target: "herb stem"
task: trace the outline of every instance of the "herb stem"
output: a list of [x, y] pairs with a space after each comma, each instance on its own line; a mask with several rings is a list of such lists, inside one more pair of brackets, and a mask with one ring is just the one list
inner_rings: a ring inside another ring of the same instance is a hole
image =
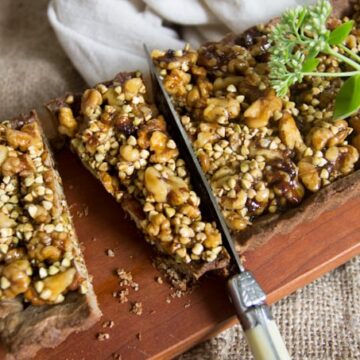
[[342, 49], [342, 50], [348, 54], [355, 60], [359, 62], [360, 62], [360, 56], [359, 56], [347, 47], [345, 45], [341, 44], [339, 44], [338, 47]]
[[302, 72], [303, 77], [304, 76], [308, 76], [327, 77], [348, 77], [360, 74], [360, 70], [356, 71], [346, 72], [333, 72], [335, 73], [327, 72]]
[[328, 54], [333, 56], [339, 60], [344, 62], [351, 66], [357, 70], [360, 70], [360, 64], [359, 64], [345, 56], [341, 54], [334, 50], [328, 45], [324, 50], [324, 52]]

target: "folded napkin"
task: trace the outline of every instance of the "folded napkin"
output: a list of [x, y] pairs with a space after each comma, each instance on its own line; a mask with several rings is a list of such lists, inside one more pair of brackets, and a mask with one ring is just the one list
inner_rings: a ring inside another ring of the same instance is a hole
[[181, 49], [187, 41], [195, 47], [206, 41], [214, 41], [218, 40], [230, 31], [239, 33], [251, 26], [268, 20], [278, 15], [287, 8], [294, 7], [300, 4], [312, 3], [312, 0], [149, 0], [51, 0], [48, 9], [48, 17], [62, 46], [77, 69], [90, 86], [97, 82], [112, 78], [117, 72], [137, 70], [147, 73], [147, 66], [144, 56], [143, 44], [146, 43], [150, 49], [155, 48], [164, 49], [168, 48]]

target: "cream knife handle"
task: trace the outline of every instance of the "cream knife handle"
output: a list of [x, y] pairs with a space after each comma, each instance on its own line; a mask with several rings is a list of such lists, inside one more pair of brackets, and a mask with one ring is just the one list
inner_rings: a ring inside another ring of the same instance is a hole
[[272, 318], [269, 307], [265, 304], [265, 294], [250, 272], [246, 271], [234, 276], [228, 280], [228, 285], [230, 297], [244, 331], [251, 350], [255, 360], [289, 360], [291, 359], [276, 324]]
[[269, 318], [265, 307], [256, 307], [251, 309], [252, 317], [259, 322], [253, 327], [244, 331], [251, 350], [255, 359], [258, 360], [290, 360], [290, 356], [287, 350], [281, 335], [274, 320]]

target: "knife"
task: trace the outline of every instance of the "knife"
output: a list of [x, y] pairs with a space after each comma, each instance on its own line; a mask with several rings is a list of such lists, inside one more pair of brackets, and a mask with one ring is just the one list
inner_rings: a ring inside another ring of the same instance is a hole
[[163, 85], [157, 70], [154, 65], [148, 48], [144, 45], [152, 82], [154, 99], [157, 105], [167, 122], [170, 133], [175, 140], [182, 158], [185, 160], [187, 167], [192, 175], [192, 186], [200, 199], [200, 209], [206, 220], [215, 222], [222, 236], [223, 243], [231, 258], [232, 274], [227, 281], [229, 296], [245, 334], [255, 360], [289, 360], [290, 356], [287, 350], [277, 326], [272, 318], [270, 310], [265, 301], [266, 295], [251, 273], [245, 269], [235, 249], [229, 230], [209, 184], [194, 152], [190, 141], [170, 98]]

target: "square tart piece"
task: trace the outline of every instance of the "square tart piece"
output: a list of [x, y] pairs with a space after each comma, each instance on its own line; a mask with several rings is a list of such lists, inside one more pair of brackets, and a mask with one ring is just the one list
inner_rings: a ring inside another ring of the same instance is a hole
[[63, 341], [73, 332], [87, 329], [95, 323], [101, 315], [78, 242], [63, 191], [59, 174], [55, 169], [53, 160], [35, 112], [31, 112], [28, 116], [20, 116], [12, 120], [8, 120], [0, 122], [0, 338], [7, 350], [8, 358], [17, 359], [32, 358], [40, 348], [54, 347]]

